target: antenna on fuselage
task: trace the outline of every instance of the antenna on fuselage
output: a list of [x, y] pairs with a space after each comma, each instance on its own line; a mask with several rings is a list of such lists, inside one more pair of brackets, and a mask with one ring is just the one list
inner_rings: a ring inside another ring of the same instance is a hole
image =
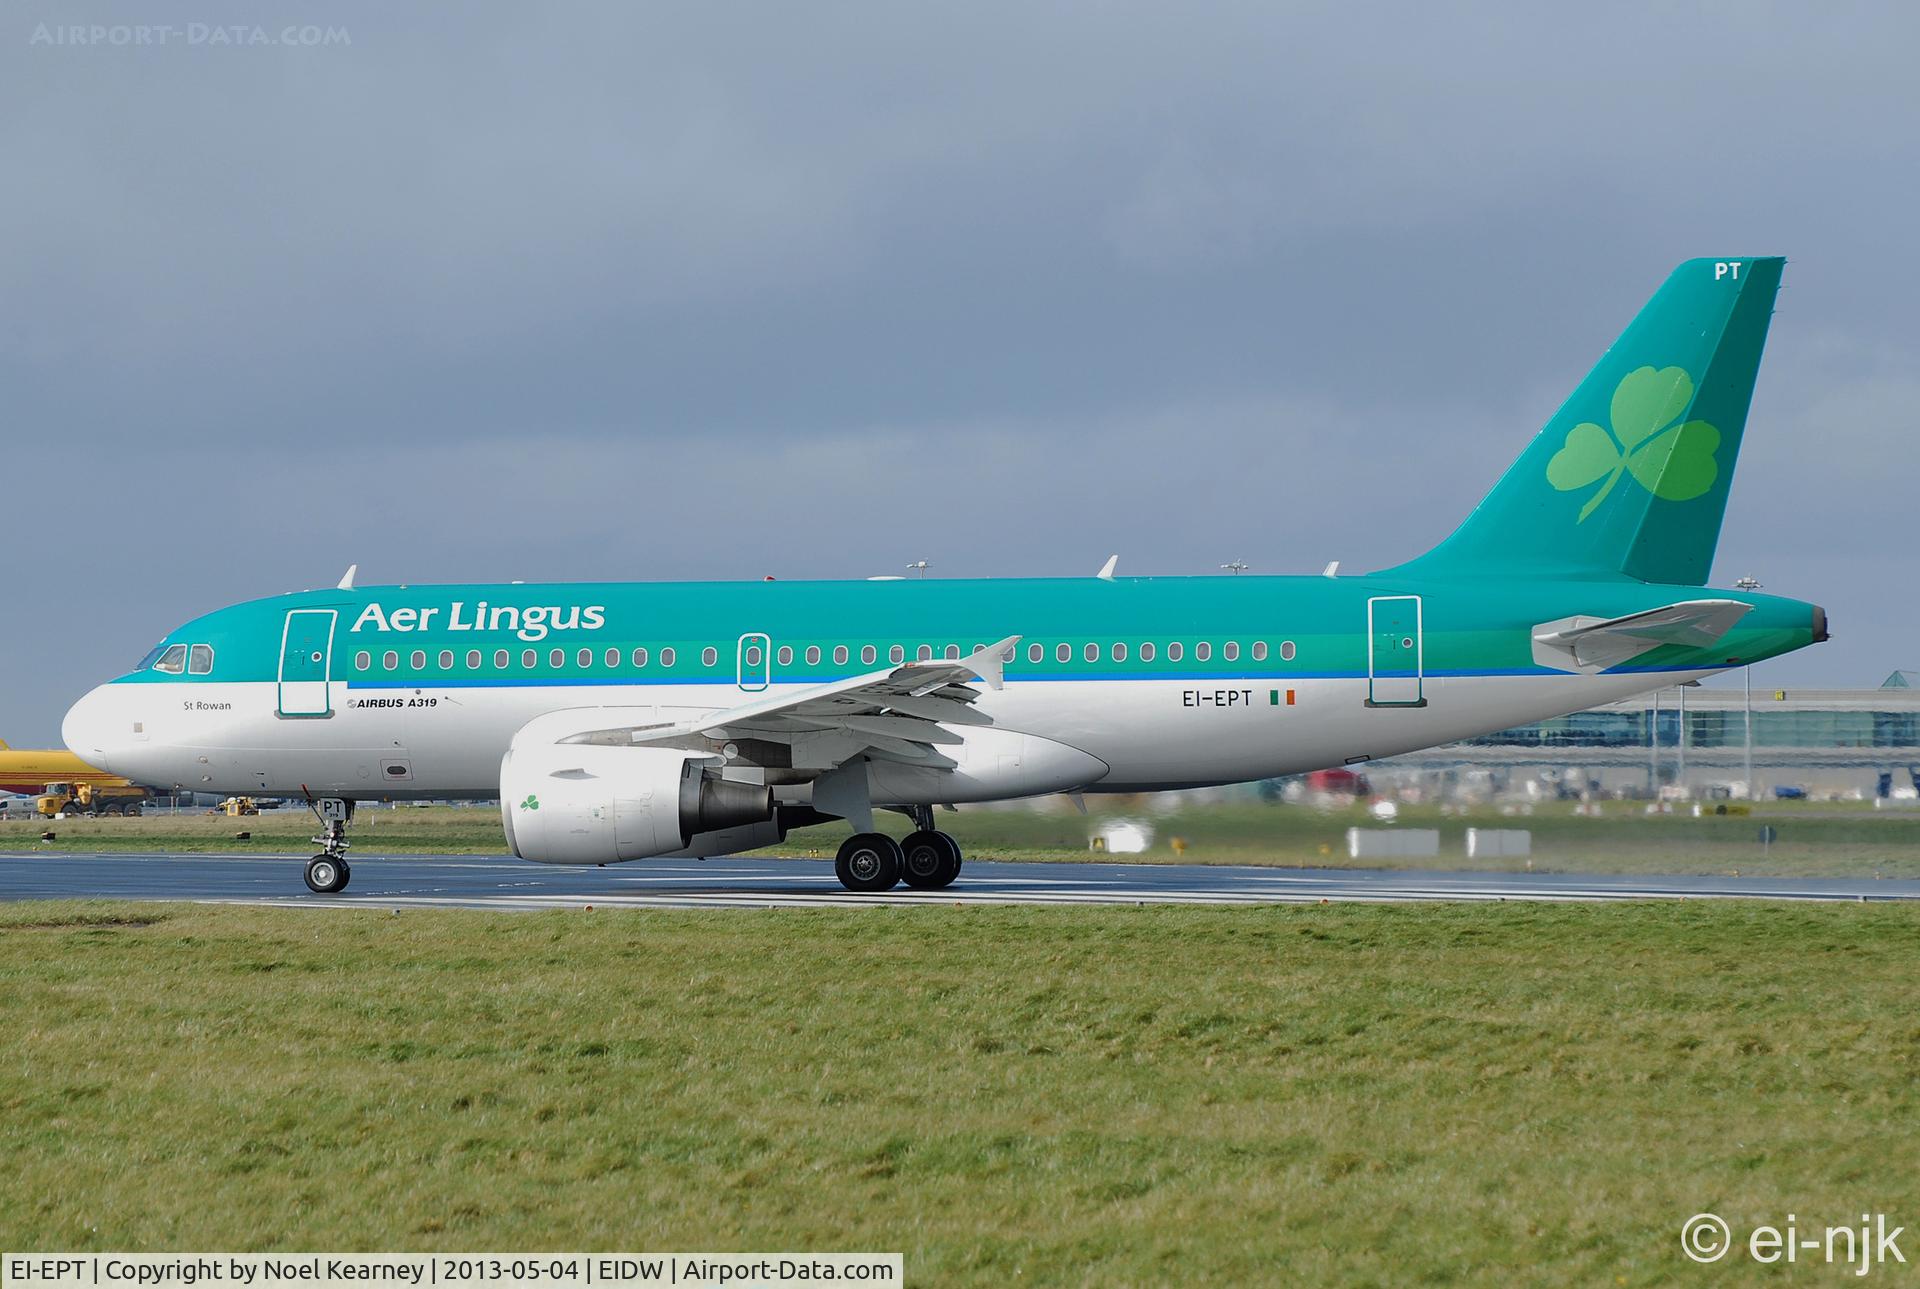
[[350, 565], [336, 586], [338, 590], [354, 590], [354, 581], [357, 571], [357, 563]]
[[1099, 580], [1113, 581], [1114, 579], [1118, 556], [1115, 554], [1110, 556], [1095, 577]]
[[1328, 563], [1323, 570], [1322, 576], [1328, 578], [1337, 578], [1340, 560], [1333, 560]]

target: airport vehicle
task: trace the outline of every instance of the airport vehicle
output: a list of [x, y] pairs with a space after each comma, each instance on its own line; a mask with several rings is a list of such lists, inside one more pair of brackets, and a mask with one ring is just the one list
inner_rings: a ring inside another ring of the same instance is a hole
[[[170, 632], [136, 669], [80, 698], [63, 725], [67, 744], [99, 768], [203, 792], [307, 794], [322, 822], [307, 885], [329, 894], [347, 885], [346, 830], [356, 799], [499, 798], [508, 848], [525, 860], [582, 864], [745, 850], [774, 843], [795, 825], [837, 817], [857, 828], [835, 860], [839, 879], [853, 891], [945, 887], [962, 869], [958, 844], [934, 826], [933, 806], [1057, 793], [1126, 792], [1228, 783], [1356, 764], [1601, 704], [1794, 650], [1827, 638], [1826, 613], [1814, 604], [1743, 590], [1705, 590], [1783, 260], [1698, 259], [1680, 265], [1488, 495], [1448, 539], [1411, 562], [1360, 576], [1135, 577], [1018, 580], [390, 586], [300, 592], [226, 607]], [[873, 812], [884, 807], [912, 819], [904, 842], [876, 829]], [[1385, 474], [1361, 483], [1381, 507], [1403, 483]]]
[[50, 818], [63, 814], [106, 815], [110, 814], [139, 815], [148, 796], [146, 789], [130, 784], [100, 784], [84, 782], [51, 782], [35, 800], [35, 809], [40, 815]]

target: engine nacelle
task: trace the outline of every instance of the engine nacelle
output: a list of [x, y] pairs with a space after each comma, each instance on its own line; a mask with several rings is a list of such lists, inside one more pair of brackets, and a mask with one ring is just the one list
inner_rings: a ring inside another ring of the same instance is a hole
[[501, 762], [500, 784], [503, 824], [509, 849], [521, 859], [551, 863], [607, 863], [669, 854], [686, 849], [697, 835], [765, 823], [775, 817], [769, 788], [724, 780], [709, 768], [718, 758], [675, 749], [516, 741]]

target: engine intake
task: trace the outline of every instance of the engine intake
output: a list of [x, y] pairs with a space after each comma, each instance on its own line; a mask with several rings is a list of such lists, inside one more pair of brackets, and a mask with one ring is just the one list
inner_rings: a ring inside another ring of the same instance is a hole
[[516, 742], [502, 758], [500, 781], [503, 825], [509, 849], [521, 859], [552, 863], [609, 863], [683, 851], [696, 835], [767, 822], [775, 818], [770, 788], [726, 780], [707, 767], [714, 757], [672, 749]]

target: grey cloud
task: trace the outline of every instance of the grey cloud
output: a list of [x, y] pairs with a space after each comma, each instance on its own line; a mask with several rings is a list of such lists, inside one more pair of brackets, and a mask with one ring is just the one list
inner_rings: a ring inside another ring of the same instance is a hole
[[[1121, 548], [1128, 568], [1203, 572], [1236, 555], [1265, 570], [1387, 563], [1437, 540], [1479, 496], [1675, 261], [1699, 253], [1792, 256], [1719, 564], [1833, 607], [1841, 638], [1776, 666], [1783, 680], [1853, 681], [1908, 662], [1914, 611], [1887, 588], [1906, 542], [1903, 455], [1920, 368], [1909, 228], [1920, 161], [1911, 55], [1920, 19], [1903, 7], [1615, 7], [1576, 14], [1533, 6], [626, 6], [287, 9], [206, 3], [172, 21], [339, 24], [352, 44], [328, 49], [47, 49], [28, 36], [64, 12], [14, 9], [1, 32], [0, 373], [12, 460], [53, 451], [107, 460], [104, 470], [11, 468], [12, 519], [30, 541], [21, 567], [134, 560], [152, 572], [102, 590], [80, 575], [8, 610], [4, 661], [34, 682], [0, 709], [0, 736], [50, 739], [65, 702], [173, 622], [229, 598], [326, 580], [349, 558], [398, 581], [449, 577], [863, 575], [924, 555], [945, 575], [1074, 572]], [[160, 22], [150, 4], [105, 4], [85, 21]]]

